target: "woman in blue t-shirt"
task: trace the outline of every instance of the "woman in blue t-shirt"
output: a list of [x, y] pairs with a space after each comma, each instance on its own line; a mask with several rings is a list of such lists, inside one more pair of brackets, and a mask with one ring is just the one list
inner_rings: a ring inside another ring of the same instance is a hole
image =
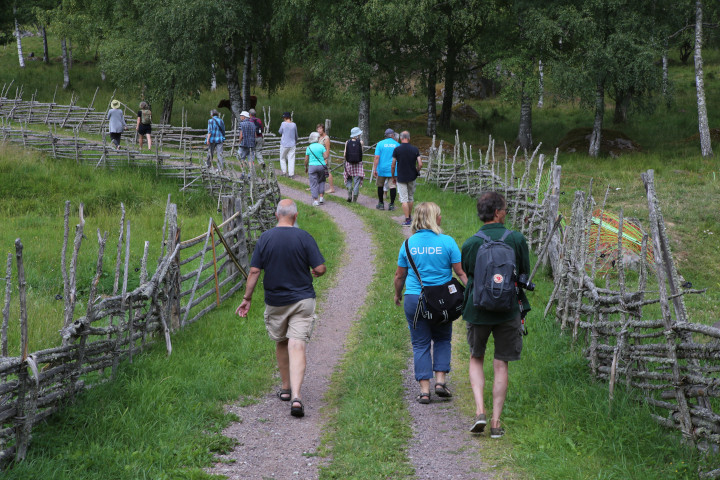
[[305, 170], [308, 174], [311, 193], [313, 201], [312, 205], [317, 206], [324, 203], [325, 181], [325, 169], [329, 152], [322, 143], [317, 143], [319, 138], [319, 132], [312, 132], [308, 137], [309, 145], [306, 150], [305, 161]]
[[[430, 403], [430, 379], [435, 377], [435, 394], [441, 397], [452, 397], [451, 393], [446, 386], [446, 373], [450, 371], [452, 322], [444, 324], [432, 324], [421, 317], [413, 327], [415, 313], [421, 291], [420, 283], [409, 263], [404, 244], [400, 249], [394, 283], [396, 306], [401, 304], [403, 285], [405, 288], [404, 309], [410, 332], [413, 349], [415, 379], [420, 383], [420, 393], [417, 397], [418, 402], [424, 404]], [[408, 242], [410, 253], [422, 279], [423, 285], [430, 286], [441, 285], [451, 280], [453, 271], [463, 284], [467, 284], [467, 277], [461, 266], [461, 253], [454, 239], [440, 231], [441, 211], [437, 204], [430, 202], [422, 202], [416, 206], [411, 225], [412, 235]]]

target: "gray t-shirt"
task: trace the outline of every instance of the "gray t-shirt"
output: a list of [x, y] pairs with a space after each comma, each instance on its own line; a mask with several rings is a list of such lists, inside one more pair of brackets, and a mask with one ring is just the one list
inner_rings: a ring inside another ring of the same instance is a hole
[[281, 136], [280, 147], [295, 147], [298, 139], [297, 127], [294, 122], [287, 122], [283, 121], [280, 127], [278, 132]]
[[109, 119], [109, 133], [122, 133], [126, 124], [122, 110], [118, 109], [110, 109], [106, 117]]

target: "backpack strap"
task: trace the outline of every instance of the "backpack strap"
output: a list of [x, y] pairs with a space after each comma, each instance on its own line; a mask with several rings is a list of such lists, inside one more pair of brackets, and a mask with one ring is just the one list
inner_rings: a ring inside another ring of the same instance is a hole
[[215, 116], [213, 116], [212, 119], [215, 124], [220, 132], [221, 132], [224, 137], [225, 135], [225, 131], [220, 125]]
[[[489, 236], [480, 230], [473, 236], [476, 236], [488, 242], [493, 241]], [[504, 233], [498, 241], [503, 241], [504, 243], [505, 239], [513, 232], [511, 230], [505, 229]]]
[[320, 162], [321, 162], [322, 166], [327, 166], [326, 162], [322, 159], [318, 158], [315, 154], [312, 149], [310, 149], [310, 153], [312, 154], [314, 158]]
[[489, 236], [480, 230], [473, 236], [476, 236], [482, 239], [487, 242], [491, 242], [492, 240]]
[[417, 277], [420, 284], [422, 290], [423, 286], [422, 281], [418, 270], [411, 255], [409, 248], [409, 239], [407, 239], [404, 243], [407, 258], [413, 270]]

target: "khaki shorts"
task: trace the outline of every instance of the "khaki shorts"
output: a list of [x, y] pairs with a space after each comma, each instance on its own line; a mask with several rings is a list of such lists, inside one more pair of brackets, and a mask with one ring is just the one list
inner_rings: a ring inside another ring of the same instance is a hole
[[522, 327], [520, 315], [516, 319], [495, 325], [478, 325], [467, 323], [467, 340], [470, 347], [471, 356], [477, 358], [484, 358], [487, 342], [492, 333], [495, 345], [494, 359], [505, 361], [515, 361], [520, 359], [523, 343]]
[[265, 325], [270, 338], [276, 342], [284, 341], [290, 338], [307, 342], [310, 338], [313, 331], [315, 320], [315, 298], [308, 298], [292, 304], [278, 307], [267, 305], [264, 314]]
[[396, 188], [396, 182], [393, 182], [392, 177], [377, 176], [376, 180], [376, 184], [379, 188], [380, 187], [386, 186], [386, 181], [389, 188], [389, 189], [393, 189]]
[[416, 184], [414, 180], [407, 183], [398, 182], [397, 187], [398, 194], [400, 202], [403, 203], [414, 202], [414, 195]]

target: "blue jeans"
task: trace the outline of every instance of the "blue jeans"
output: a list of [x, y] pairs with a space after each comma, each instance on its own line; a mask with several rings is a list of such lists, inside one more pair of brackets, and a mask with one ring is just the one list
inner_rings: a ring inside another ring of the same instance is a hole
[[417, 325], [413, 329], [413, 320], [418, 301], [419, 295], [408, 294], [404, 295], [404, 309], [410, 332], [413, 349], [415, 380], [419, 381], [432, 379], [435, 372], [450, 372], [451, 350], [452, 322], [441, 325], [430, 324], [425, 319], [418, 319]]

